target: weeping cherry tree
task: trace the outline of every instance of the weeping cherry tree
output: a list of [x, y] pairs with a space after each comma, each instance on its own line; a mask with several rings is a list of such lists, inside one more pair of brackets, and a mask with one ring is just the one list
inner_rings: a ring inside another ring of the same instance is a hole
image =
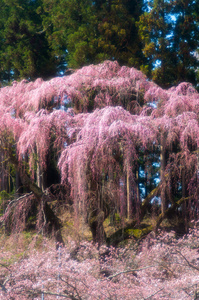
[[[81, 217], [90, 225], [94, 241], [102, 243], [106, 238], [102, 222], [109, 216], [119, 212], [121, 217], [135, 220], [138, 224], [145, 215], [155, 196], [159, 197], [161, 204], [161, 212], [157, 218], [157, 227], [170, 212], [182, 211], [187, 220], [198, 215], [198, 137], [199, 95], [190, 83], [182, 83], [176, 87], [166, 90], [151, 82], [139, 71], [134, 68], [122, 67], [116, 62], [106, 61], [101, 64], [84, 67], [67, 76], [54, 78], [48, 81], [38, 79], [34, 82], [22, 81], [0, 89], [0, 151], [2, 159], [13, 168], [16, 178], [12, 177], [12, 184], [15, 196], [9, 199], [1, 219], [8, 232], [13, 230], [17, 231], [25, 229], [30, 215], [34, 213], [36, 230], [44, 232], [57, 232], [57, 240], [62, 240], [60, 236], [61, 222], [49, 203], [58, 197], [51, 193], [51, 186], [57, 184], [61, 187], [66, 186], [65, 199], [71, 199], [77, 224]], [[157, 169], [159, 165], [159, 170], [154, 171], [157, 180], [149, 178], [149, 169]], [[2, 170], [9, 173], [2, 163]], [[147, 179], [141, 183], [142, 175]], [[148, 185], [149, 180], [154, 183]]]

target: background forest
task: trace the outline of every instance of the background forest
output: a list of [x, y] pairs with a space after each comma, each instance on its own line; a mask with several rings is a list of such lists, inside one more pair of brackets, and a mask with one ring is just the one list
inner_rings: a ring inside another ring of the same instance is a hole
[[199, 32], [198, 28], [199, 12], [199, 6], [198, 1], [170, 0], [156, 0], [152, 1], [136, 0], [100, 0], [96, 1], [68, 0], [11, 0], [7, 1], [1, 0], [0, 5], [1, 12], [0, 21], [0, 78], [2, 85], [14, 79], [24, 78], [32, 80], [41, 77], [46, 79], [66, 71], [66, 67], [75, 69], [93, 63], [99, 63], [105, 60], [117, 60], [119, 64], [139, 69], [161, 86], [167, 88], [184, 81], [188, 81], [197, 86], [197, 69], [198, 65], [197, 52], [199, 45]]

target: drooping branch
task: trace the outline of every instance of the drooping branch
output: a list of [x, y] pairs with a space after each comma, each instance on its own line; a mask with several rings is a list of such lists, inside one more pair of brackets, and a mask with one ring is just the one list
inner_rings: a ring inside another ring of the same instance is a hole
[[[47, 196], [46, 192], [41, 190], [37, 185], [30, 177], [27, 173], [20, 165], [20, 163], [12, 153], [10, 153], [9, 158], [13, 165], [15, 165], [16, 170], [19, 172], [21, 181], [24, 187], [31, 191], [30, 193], [20, 197], [17, 199], [12, 201], [15, 201], [13, 202], [19, 201], [23, 201], [23, 199], [27, 199], [27, 197], [33, 194], [37, 201], [37, 205], [38, 209], [42, 210], [44, 222], [41, 221], [42, 225], [40, 228], [40, 230], [44, 227], [52, 227], [51, 230], [54, 231], [56, 240], [59, 244], [60, 243], [64, 244], [64, 242], [61, 235], [61, 226], [62, 228], [60, 221], [51, 208], [47, 202], [48, 201], [50, 200], [48, 194]], [[41, 211], [39, 211], [40, 216], [41, 215]]]

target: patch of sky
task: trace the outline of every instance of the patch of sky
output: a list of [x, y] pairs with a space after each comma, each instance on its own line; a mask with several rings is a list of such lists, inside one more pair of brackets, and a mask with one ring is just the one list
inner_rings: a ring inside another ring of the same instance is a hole
[[161, 205], [161, 198], [156, 196], [153, 198], [152, 197], [151, 204], [159, 206]]
[[12, 109], [10, 115], [11, 113], [11, 117], [15, 119], [16, 115], [16, 110], [14, 109]]
[[157, 108], [157, 102], [150, 102], [149, 105], [150, 106], [153, 108]]
[[[58, 106], [55, 107], [54, 110], [58, 110], [67, 111], [70, 107], [71, 109], [71, 100], [66, 94], [63, 96], [63, 100], [61, 102], [62, 104]], [[55, 103], [59, 101], [57, 100], [61, 100], [60, 99], [59, 97], [55, 97], [54, 100]]]

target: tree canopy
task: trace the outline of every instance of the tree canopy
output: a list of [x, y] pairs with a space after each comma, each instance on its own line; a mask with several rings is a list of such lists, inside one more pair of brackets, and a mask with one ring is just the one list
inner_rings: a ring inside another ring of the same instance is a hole
[[[48, 81], [38, 79], [33, 82], [23, 81], [13, 82], [12, 86], [5, 87], [0, 90], [1, 105], [0, 109], [1, 117], [0, 136], [1, 154], [4, 159], [1, 170], [2, 177], [1, 190], [6, 189], [8, 193], [12, 191], [19, 194], [19, 199], [7, 201], [2, 219], [8, 231], [26, 228], [29, 217], [33, 214], [37, 221], [34, 226], [39, 230], [54, 230], [60, 232], [60, 222], [55, 213], [48, 203], [57, 197], [53, 191], [56, 184], [60, 187], [56, 190], [65, 189], [65, 201], [73, 205], [74, 213], [77, 219], [82, 215], [90, 226], [95, 241], [101, 242], [106, 239], [103, 224], [104, 220], [117, 212], [121, 217], [134, 220], [138, 224], [151, 208], [158, 208], [157, 225], [169, 214], [184, 216], [187, 222], [198, 217], [198, 136], [199, 128], [198, 119], [199, 95], [191, 84], [185, 82], [166, 90], [149, 81], [143, 73], [133, 68], [121, 66], [116, 62], [106, 61], [101, 64], [84, 67], [65, 77], [56, 77]], [[161, 210], [157, 206], [155, 199], [161, 204]]]

